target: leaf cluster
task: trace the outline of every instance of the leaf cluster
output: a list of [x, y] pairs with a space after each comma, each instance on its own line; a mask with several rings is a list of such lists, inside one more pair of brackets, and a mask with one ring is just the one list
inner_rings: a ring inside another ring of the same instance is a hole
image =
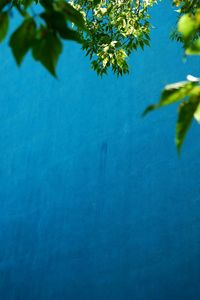
[[[80, 43], [83, 41], [77, 29], [80, 28], [83, 32], [85, 29], [85, 22], [80, 12], [78, 11], [68, 3], [62, 0], [42, 0], [38, 3], [31, 0], [12, 1], [8, 0], [0, 0], [0, 43], [4, 40], [8, 32], [10, 22], [13, 14], [16, 11], [21, 15], [21, 24], [11, 34], [9, 38], [9, 45], [11, 48], [13, 54], [18, 65], [20, 65], [29, 51], [31, 51], [34, 59], [39, 62], [54, 76], [56, 76], [56, 66], [60, 55], [62, 51], [63, 40], [73, 40]], [[72, 27], [72, 22], [76, 26], [75, 31]]]
[[187, 13], [182, 16], [181, 17], [178, 23], [178, 30], [180, 33], [182, 37], [182, 43], [183, 41], [185, 51], [187, 55], [199, 55], [200, 53], [200, 8], [193, 13]]
[[144, 49], [144, 47], [150, 45], [150, 33], [151, 25], [149, 21], [150, 17], [148, 10], [152, 5], [158, 2], [155, 0], [105, 0], [98, 1], [98, 3], [90, 0], [72, 0], [70, 3], [78, 10], [81, 12], [85, 20], [88, 31], [86, 32], [80, 31], [84, 42], [83, 45], [83, 49], [91, 60], [92, 68], [101, 76], [107, 73], [110, 68], [117, 76], [125, 74], [129, 72], [129, 68], [127, 60], [131, 53], [139, 48]]
[[177, 150], [180, 152], [184, 139], [194, 117], [200, 124], [200, 79], [190, 75], [186, 78], [189, 80], [168, 85], [163, 89], [159, 103], [152, 105], [148, 106], [142, 115], [145, 115], [150, 112], [156, 109], [173, 104], [177, 102], [181, 102], [179, 106], [178, 113], [178, 117], [176, 127], [176, 142]]
[[150, 16], [147, 9], [157, 2], [156, 0], [71, 0], [73, 1], [62, 0], [0, 0], [0, 43], [4, 40], [8, 32], [9, 24], [15, 10], [19, 13], [22, 19], [20, 26], [12, 33], [9, 39], [9, 44], [18, 65], [22, 63], [26, 54], [31, 51], [34, 59], [42, 64], [52, 75], [56, 76], [56, 66], [60, 55], [62, 51], [63, 40], [73, 40], [82, 44], [82, 48], [90, 58], [92, 68], [101, 76], [107, 73], [110, 68], [116, 75], [122, 75], [129, 72], [129, 68], [127, 60], [131, 53], [139, 48], [144, 49], [144, 47], [150, 45], [150, 33], [151, 25], [149, 21]]
[[[147, 107], [143, 114], [144, 115], [158, 108], [172, 104], [176, 102], [181, 102], [179, 106], [178, 113], [178, 117], [176, 125], [176, 137], [175, 141], [178, 152], [180, 152], [183, 143], [187, 132], [194, 117], [200, 124], [200, 79], [188, 74], [187, 81], [171, 84], [166, 86], [163, 91], [160, 99], [159, 103], [152, 105]], [[179, 16], [178, 21], [177, 30], [174, 34], [174, 38], [183, 43], [184, 49], [186, 55], [200, 55], [200, 1], [198, 0], [188, 1], [190, 0], [174, 0], [174, 5], [179, 6]]]
[[[9, 31], [9, 27], [13, 14], [17, 11], [21, 18], [20, 24], [9, 37], [9, 45], [18, 65], [20, 65], [29, 51], [31, 52], [34, 59], [42, 64], [52, 75], [56, 77], [56, 68], [58, 60], [63, 48], [63, 42], [66, 40], [72, 40], [80, 43], [87, 56], [91, 59], [92, 68], [101, 76], [106, 74], [110, 68], [117, 76], [125, 74], [129, 72], [129, 68], [127, 60], [132, 52], [150, 45], [150, 31], [152, 26], [150, 22], [149, 8], [158, 2], [154, 0], [39, 0], [0, 0], [0, 44], [5, 39]], [[156, 109], [180, 101], [179, 111], [176, 129], [176, 141], [177, 149], [180, 151], [184, 138], [194, 116], [200, 122], [200, 79], [189, 76], [188, 81], [167, 85], [162, 93], [161, 98], [159, 103], [148, 107], [144, 114]], [[178, 22], [176, 31], [173, 34], [173, 38], [181, 42], [186, 55], [200, 55], [200, 0], [174, 0], [173, 3], [178, 9]]]

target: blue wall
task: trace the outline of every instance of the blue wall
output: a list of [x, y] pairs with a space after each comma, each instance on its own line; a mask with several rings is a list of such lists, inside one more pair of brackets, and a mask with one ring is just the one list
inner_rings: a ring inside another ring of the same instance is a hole
[[134, 54], [131, 59], [131, 75], [118, 79], [111, 75], [101, 80], [89, 69], [87, 60], [78, 45], [67, 43], [58, 68], [59, 81], [55, 80], [29, 57], [19, 71], [6, 47], [1, 47], [0, 138], [0, 300], [163, 300], [167, 299], [184, 300], [200, 300], [200, 198], [199, 193], [200, 157], [199, 126], [194, 124], [184, 145], [181, 160], [177, 156], [173, 141], [176, 116], [176, 106], [153, 113], [142, 120], [140, 115], [147, 105], [158, 100], [160, 91], [166, 83], [183, 80], [188, 73], [199, 75], [199, 59], [190, 57], [185, 64], [182, 60], [182, 50], [168, 39], [170, 30], [177, 17], [168, 4], [160, 4], [154, 9], [153, 20], [155, 27], [152, 36], [152, 47], [140, 53]]

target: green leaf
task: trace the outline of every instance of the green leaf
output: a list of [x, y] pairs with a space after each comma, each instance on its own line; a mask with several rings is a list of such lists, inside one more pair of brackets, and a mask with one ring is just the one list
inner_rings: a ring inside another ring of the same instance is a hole
[[81, 37], [78, 32], [75, 31], [71, 29], [67, 28], [66, 27], [65, 31], [64, 31], [61, 33], [60, 34], [63, 39], [66, 39], [78, 42], [78, 43], [82, 43], [82, 41]]
[[194, 76], [190, 74], [188, 75], [187, 76], [187, 80], [191, 82], [193, 82], [200, 83], [200, 78]]
[[74, 40], [78, 42], [81, 42], [81, 38], [78, 32], [68, 28], [67, 25], [66, 20], [64, 16], [61, 12], [52, 11], [48, 12], [45, 12], [39, 15], [43, 18], [50, 29], [52, 29], [56, 32], [58, 32], [63, 39], [67, 39]]
[[6, 36], [7, 32], [8, 32], [9, 22], [9, 17], [7, 12], [2, 12], [4, 13], [0, 13], [0, 42], [2, 42]]
[[62, 49], [62, 44], [60, 40], [55, 33], [46, 31], [44, 34], [41, 34], [40, 38], [37, 38], [34, 43], [32, 49], [32, 53], [35, 60], [40, 61], [45, 68], [54, 76], [56, 77], [56, 72], [55, 70], [60, 53], [61, 55]]
[[0, 0], [0, 10], [1, 10], [12, 1], [8, 0]]
[[53, 10], [53, 1], [52, 0], [48, 1], [50, 0], [39, 0], [41, 1], [38, 0], [38, 2], [40, 2], [43, 7], [47, 10]]
[[199, 104], [197, 97], [192, 97], [188, 100], [182, 103], [181, 104], [179, 107], [179, 113], [177, 122], [176, 127], [176, 146], [179, 153], [187, 132], [191, 124], [193, 117], [194, 114]]
[[188, 55], [200, 55], [200, 38], [197, 39], [199, 40], [197, 40], [187, 48], [185, 53]]
[[194, 31], [196, 27], [195, 22], [189, 14], [184, 14], [186, 15], [183, 15], [180, 19], [178, 23], [178, 30], [183, 36], [185, 38], [189, 37], [193, 32]]
[[85, 30], [85, 21], [81, 13], [77, 10], [71, 5], [68, 3], [64, 1], [60, 1], [56, 6], [59, 10], [65, 14], [65, 17], [77, 26]]
[[172, 84], [166, 86], [161, 95], [159, 106], [165, 106], [176, 102], [186, 97], [191, 91], [195, 85], [197, 83], [191, 82], [186, 81], [184, 82], [180, 82]]
[[[194, 117], [199, 124], [200, 122], [200, 104], [198, 104], [197, 108], [194, 114]], [[200, 100], [199, 101], [200, 103]]]
[[150, 112], [160, 107], [159, 106], [158, 104], [153, 104], [151, 105], [150, 105], [146, 108], [142, 114], [143, 118], [145, 116]]
[[27, 8], [33, 3], [33, 0], [22, 0], [21, 3], [21, 5], [22, 3], [24, 7]]
[[99, 4], [101, 0], [92, 0], [94, 1], [94, 5], [98, 5]]
[[183, 81], [185, 82], [180, 82], [172, 84], [166, 86], [161, 95], [161, 97], [160, 102], [154, 105], [151, 105], [146, 108], [143, 114], [143, 116], [152, 111], [161, 107], [166, 106], [181, 100], [182, 99], [188, 96], [192, 91], [195, 86], [196, 86], [197, 82]]
[[11, 36], [9, 44], [12, 50], [14, 56], [18, 65], [20, 65], [24, 57], [28, 51], [31, 47], [34, 39], [35, 37], [36, 30], [36, 26], [35, 21], [31, 18], [27, 18], [22, 24]]

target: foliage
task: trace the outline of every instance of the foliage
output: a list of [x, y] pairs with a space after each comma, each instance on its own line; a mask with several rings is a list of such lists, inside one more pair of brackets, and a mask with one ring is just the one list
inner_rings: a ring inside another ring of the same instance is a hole
[[[59, 56], [62, 51], [62, 44], [63, 40], [73, 40], [80, 43], [82, 40], [81, 36], [76, 29], [85, 30], [85, 22], [80, 12], [76, 10], [68, 3], [62, 0], [57, 0], [53, 1], [47, 0], [41, 0], [38, 5], [31, 0], [12, 1], [10, 0], [0, 0], [0, 43], [4, 40], [8, 32], [10, 20], [12, 19], [13, 12], [17, 10], [20, 15], [21, 15], [22, 21], [18, 28], [11, 34], [9, 41], [9, 45], [17, 63], [19, 66], [30, 49], [34, 59], [40, 62], [52, 75], [56, 76], [56, 66]], [[75, 27], [75, 30], [71, 28], [72, 21]], [[37, 14], [35, 10], [39, 11]]]
[[17, 10], [22, 18], [22, 22], [18, 28], [11, 34], [9, 44], [18, 65], [20, 65], [28, 51], [32, 49], [33, 58], [41, 62], [48, 70], [52, 75], [56, 74], [55, 70], [58, 59], [62, 49], [62, 42], [66, 39], [73, 40], [82, 44], [83, 49], [92, 61], [92, 68], [100, 75], [106, 74], [109, 67], [118, 75], [128, 73], [128, 69], [127, 59], [131, 52], [139, 48], [143, 49], [145, 45], [149, 46], [151, 24], [149, 22], [148, 8], [154, 4], [157, 0], [74, 0], [70, 2], [63, 0], [0, 0], [0, 43], [5, 38], [8, 31], [9, 24], [13, 11]]
[[180, 151], [185, 137], [188, 130], [192, 121], [193, 117], [200, 123], [200, 79], [190, 75], [186, 78], [189, 80], [182, 82], [175, 83], [166, 86], [161, 95], [161, 98], [158, 104], [151, 105], [144, 111], [143, 115], [145, 115], [151, 111], [160, 108], [177, 102], [182, 101], [179, 107], [178, 118], [176, 128], [176, 144], [178, 151]]
[[148, 8], [154, 4], [157, 0], [142, 0], [144, 1], [136, 0], [137, 1], [129, 0], [100, 0], [97, 6], [93, 1], [83, 0], [72, 0], [71, 3], [76, 9], [82, 12], [89, 32], [82, 32], [82, 37], [84, 40], [83, 48], [92, 61], [92, 68], [97, 71], [98, 74], [102, 75], [107, 73], [109, 67], [118, 75], [128, 73], [127, 57], [131, 54], [133, 50], [140, 48], [144, 49], [145, 45], [149, 46], [150, 37], [149, 37], [151, 25], [149, 22]]
[[200, 54], [200, 9], [198, 9], [195, 13], [194, 15], [188, 14], [184, 14], [180, 19], [178, 25], [178, 29], [182, 36], [183, 41], [186, 54], [191, 55], [196, 54]]
[[[161, 95], [160, 103], [153, 105], [148, 106], [142, 115], [145, 115], [151, 111], [164, 106], [183, 100], [179, 106], [178, 117], [176, 127], [176, 143], [177, 149], [180, 153], [181, 148], [187, 132], [194, 117], [200, 124], [200, 79], [193, 76], [189, 75], [186, 82], [180, 82], [168, 85], [164, 89]], [[179, 15], [180, 13], [177, 29], [177, 40], [183, 43], [184, 50], [186, 55], [200, 55], [200, 16], [199, 1], [192, 1], [184, 0], [186, 1], [176, 0], [174, 5], [180, 5]]]
[[[56, 66], [63, 47], [63, 40], [72, 40], [81, 44], [82, 48], [91, 60], [92, 67], [100, 76], [106, 74], [110, 68], [117, 76], [125, 74], [129, 72], [129, 68], [127, 60], [133, 51], [150, 45], [150, 30], [152, 26], [149, 20], [150, 16], [148, 11], [150, 7], [158, 2], [154, 0], [45, 0], [0, 0], [0, 44], [5, 38], [9, 31], [9, 24], [16, 10], [21, 16], [21, 23], [11, 34], [9, 38], [9, 45], [18, 65], [21, 65], [27, 53], [31, 51], [34, 59], [42, 64], [52, 75], [56, 77]], [[192, 76], [188, 76], [188, 81], [167, 85], [163, 92], [159, 103], [148, 107], [143, 114], [178, 101], [182, 101], [179, 107], [179, 112], [176, 129], [176, 141], [177, 149], [180, 150], [187, 131], [194, 116], [200, 122], [200, 80]], [[178, 16], [178, 23], [177, 28], [173, 34], [174, 39], [182, 43], [186, 55], [200, 55], [200, 0], [174, 0], [173, 3], [177, 8]]]

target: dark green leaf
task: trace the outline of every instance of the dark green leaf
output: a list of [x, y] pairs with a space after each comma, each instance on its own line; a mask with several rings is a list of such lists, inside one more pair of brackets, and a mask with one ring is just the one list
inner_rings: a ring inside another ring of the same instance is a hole
[[143, 118], [145, 116], [150, 112], [160, 107], [159, 106], [158, 104], [152, 105], [154, 104], [150, 105], [146, 108], [142, 114]]
[[83, 17], [82, 14], [71, 5], [68, 3], [64, 1], [60, 1], [57, 5], [57, 7], [61, 12], [65, 14], [66, 18], [76, 25], [77, 26], [85, 30], [85, 22]]
[[192, 97], [187, 101], [183, 102], [179, 107], [179, 113], [176, 128], [176, 143], [177, 149], [180, 153], [181, 148], [187, 132], [190, 126], [195, 112], [198, 106], [199, 102], [197, 98], [198, 97]]
[[2, 12], [4, 13], [0, 13], [0, 42], [2, 42], [4, 38], [5, 38], [8, 31], [9, 24], [9, 20], [8, 13], [6, 12]]
[[81, 38], [78, 32], [68, 28], [67, 25], [66, 20], [64, 16], [61, 12], [51, 11], [49, 12], [45, 12], [40, 15], [45, 21], [49, 28], [53, 29], [56, 33], [57, 31], [63, 39], [67, 39], [74, 40], [78, 42], [81, 42]]
[[99, 4], [101, 0], [93, 0], [95, 5], [98, 5]]
[[62, 44], [60, 40], [55, 33], [51, 32], [45, 32], [43, 36], [42, 34], [37, 40], [35, 40], [32, 50], [33, 56], [36, 60], [41, 62], [48, 70], [52, 75], [56, 77], [56, 72], [55, 70], [60, 53], [61, 55], [62, 49]]
[[26, 9], [26, 7], [24, 7], [21, 5], [19, 4], [21, 3], [16, 3], [15, 6], [18, 11], [23, 18], [29, 18], [30, 16]]
[[79, 43], [82, 43], [81, 37], [80, 37], [79, 33], [71, 29], [67, 28], [66, 28], [64, 32], [60, 33], [61, 37], [64, 39], [73, 40]]
[[38, 0], [38, 2], [40, 2], [43, 7], [47, 10], [53, 10], [53, 1], [51, 0], [39, 0], [41, 1]]
[[10, 0], [0, 0], [0, 10], [1, 10], [12, 1]]
[[36, 26], [35, 21], [31, 18], [27, 18], [22, 24], [11, 36], [9, 45], [10, 45], [11, 48], [14, 56], [18, 65], [20, 65], [24, 57], [28, 51], [31, 47], [34, 39], [35, 38]]
[[23, 4], [24, 7], [27, 8], [33, 3], [33, 0], [24, 0], [20, 3]]

